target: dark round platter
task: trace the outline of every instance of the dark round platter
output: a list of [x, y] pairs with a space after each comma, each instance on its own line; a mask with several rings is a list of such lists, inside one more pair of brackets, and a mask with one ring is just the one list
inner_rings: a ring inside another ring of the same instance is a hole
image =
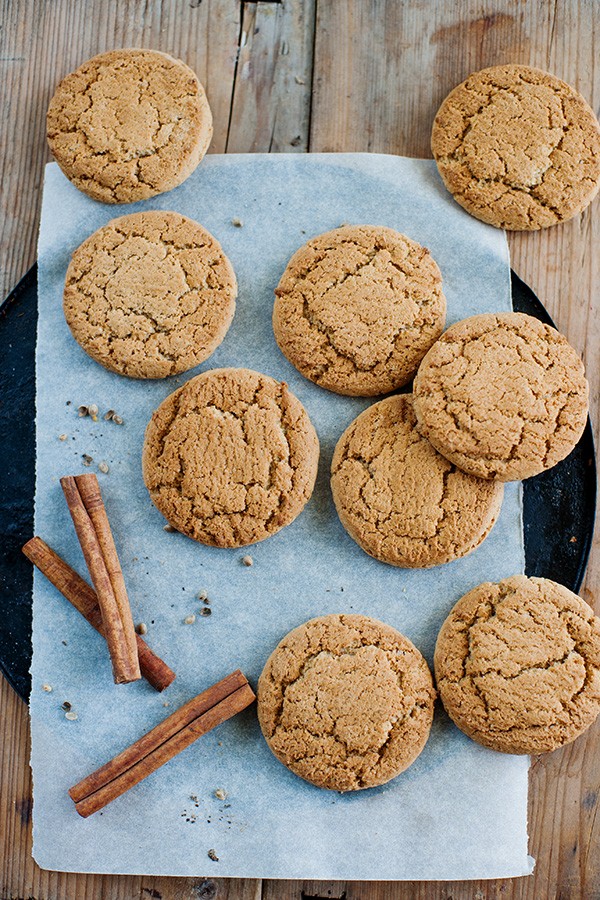
[[[2, 599], [2, 615], [0, 619], [0, 668], [19, 695], [26, 701], [30, 693], [32, 566], [21, 552], [21, 547], [33, 534], [35, 463], [35, 354], [37, 315], [37, 266], [33, 266], [0, 307], [0, 432], [4, 437], [7, 454], [0, 470], [0, 529], [2, 536], [0, 551], [0, 587]], [[547, 472], [524, 482], [524, 526], [526, 575], [552, 578], [577, 592], [582, 582], [593, 535], [596, 488], [596, 471], [592, 430], [589, 419], [583, 437], [568, 458]], [[553, 323], [542, 304], [528, 286], [512, 272], [513, 308], [533, 316], [549, 324]]]

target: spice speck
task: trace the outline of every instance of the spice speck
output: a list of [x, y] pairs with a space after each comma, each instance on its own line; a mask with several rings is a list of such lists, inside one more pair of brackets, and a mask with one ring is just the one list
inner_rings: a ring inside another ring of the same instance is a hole
[[214, 849], [209, 849], [207, 853], [208, 857], [213, 861], [219, 861], [219, 858], [216, 853]]
[[135, 630], [139, 635], [143, 635], [147, 634], [148, 630], [147, 625], [143, 622], [141, 622], [136, 625]]
[[72, 711], [67, 711], [65, 714], [65, 719], [69, 720], [70, 721], [74, 721], [78, 719], [78, 714]]
[[189, 625], [194, 623], [196, 618], [195, 614], [192, 614], [187, 616], [184, 620], [184, 624]]
[[214, 793], [216, 798], [222, 801], [223, 801], [228, 797], [227, 793], [224, 789], [220, 788], [214, 791]]
[[253, 566], [253, 559], [251, 556], [247, 555], [242, 558], [242, 562], [244, 566], [249, 567]]
[[43, 685], [42, 683], [42, 690], [49, 693], [53, 691], [53, 687], [49, 684], [48, 683], [44, 683]]

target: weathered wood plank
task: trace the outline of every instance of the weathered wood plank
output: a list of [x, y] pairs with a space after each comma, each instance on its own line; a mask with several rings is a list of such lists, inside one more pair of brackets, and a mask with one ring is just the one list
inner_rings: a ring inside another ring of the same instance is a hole
[[286, 152], [307, 150], [310, 115], [313, 43], [316, 0], [307, 0], [301, 3], [289, 0], [278, 3], [268, 2], [244, 2], [239, 56], [236, 72], [230, 129], [226, 148], [228, 152]]

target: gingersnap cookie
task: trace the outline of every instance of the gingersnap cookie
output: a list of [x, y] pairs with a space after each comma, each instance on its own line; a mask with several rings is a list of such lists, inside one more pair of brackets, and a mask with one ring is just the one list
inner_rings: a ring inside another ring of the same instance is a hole
[[588, 385], [581, 360], [563, 335], [537, 319], [520, 313], [481, 314], [461, 321], [450, 327], [424, 358], [414, 382], [414, 406], [419, 430], [441, 454], [469, 474], [506, 481], [528, 478], [552, 467], [568, 455], [578, 442], [585, 427], [588, 408]]
[[445, 185], [458, 203], [472, 215], [489, 224], [510, 230], [538, 230], [572, 218], [590, 203], [600, 187], [600, 127], [593, 111], [581, 95], [567, 83], [541, 70], [521, 65], [500, 65], [475, 72], [449, 94], [442, 104], [434, 120], [431, 142], [432, 152]]
[[474, 740], [492, 749], [507, 753], [530, 754], [551, 751], [574, 740], [592, 724], [600, 712], [600, 620], [583, 600], [561, 585], [544, 578], [529, 578], [519, 575], [494, 583], [482, 583], [459, 600], [442, 626], [435, 649], [435, 671], [437, 684], [444, 707], [457, 726]]
[[327, 615], [309, 621], [290, 632], [279, 644], [268, 659], [258, 683], [258, 717], [263, 734], [273, 754], [294, 773], [319, 787], [340, 791], [358, 790], [382, 784], [395, 777], [411, 765], [423, 749], [431, 727], [435, 694], [429, 669], [422, 655], [408, 639], [388, 625], [363, 615]]
[[406, 568], [435, 566], [466, 555], [480, 545], [490, 532], [500, 512], [504, 489], [502, 483], [485, 480], [466, 474], [442, 456], [417, 431], [412, 396], [406, 393], [381, 400], [360, 414], [340, 438], [333, 455], [331, 484], [334, 501], [342, 524], [349, 534], [368, 554], [386, 563]]
[[247, 369], [224, 368], [209, 371], [195, 377], [165, 399], [153, 415], [146, 431], [142, 462], [144, 480], [154, 504], [175, 529], [202, 543], [219, 547], [239, 547], [265, 539], [294, 521], [311, 496], [316, 478], [319, 452], [317, 435], [303, 406], [283, 382]]
[[109, 370], [135, 378], [161, 378], [188, 370], [207, 359], [223, 339], [233, 319], [237, 289], [235, 274], [218, 241], [202, 226], [176, 212], [146, 211], [114, 219], [87, 239], [74, 253], [67, 272], [64, 294], [64, 313], [74, 338], [91, 357]]
[[427, 249], [390, 228], [371, 226], [344, 226], [312, 239], [293, 255], [277, 287], [273, 315], [273, 328], [277, 343], [288, 360], [308, 379], [334, 392], [354, 396], [371, 396], [389, 392], [403, 385], [412, 378], [422, 357], [444, 329], [446, 305], [439, 269]]
[[108, 203], [127, 203], [148, 198], [176, 187], [192, 173], [207, 151], [212, 135], [212, 116], [203, 87], [190, 67], [165, 53], [139, 49], [120, 49], [94, 56], [61, 81], [50, 103], [47, 118], [47, 130], [49, 147], [60, 168], [76, 187], [96, 200]]

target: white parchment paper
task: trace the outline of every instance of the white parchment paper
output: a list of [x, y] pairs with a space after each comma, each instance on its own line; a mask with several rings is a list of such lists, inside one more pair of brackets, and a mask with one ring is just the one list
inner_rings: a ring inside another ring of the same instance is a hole
[[[451, 879], [520, 876], [532, 871], [527, 852], [527, 758], [496, 754], [470, 741], [438, 710], [427, 747], [409, 771], [382, 787], [345, 795], [317, 789], [292, 774], [273, 757], [263, 741], [253, 707], [206, 736], [137, 787], [88, 820], [78, 817], [67, 789], [133, 741], [185, 701], [239, 666], [254, 684], [270, 651], [291, 628], [319, 614], [350, 611], [375, 616], [404, 632], [431, 662], [437, 631], [455, 601], [476, 584], [524, 571], [520, 486], [508, 484], [501, 516], [489, 538], [469, 557], [429, 571], [395, 569], [369, 558], [345, 533], [336, 516], [327, 481], [331, 455], [340, 433], [370, 401], [336, 396], [303, 379], [279, 352], [271, 330], [272, 293], [291, 254], [310, 237], [344, 223], [387, 224], [430, 248], [443, 273], [449, 324], [470, 314], [511, 309], [508, 251], [504, 234], [469, 217], [448, 197], [432, 162], [377, 155], [210, 155], [182, 187], [146, 202], [120, 208], [99, 204], [76, 191], [53, 163], [47, 167], [39, 245], [39, 322], [37, 356], [37, 475], [35, 531], [86, 577], [84, 565], [58, 481], [63, 474], [96, 470], [106, 460], [111, 472], [100, 477], [136, 620], [148, 623], [147, 642], [178, 672], [176, 682], [161, 696], [145, 683], [114, 686], [105, 644], [43, 577], [35, 575], [31, 713], [34, 790], [34, 858], [43, 868], [84, 872], [329, 879]], [[313, 497], [299, 519], [276, 535], [246, 551], [208, 549], [178, 534], [168, 534], [143, 485], [140, 461], [144, 430], [151, 413], [176, 386], [199, 371], [229, 365], [250, 367], [287, 381], [307, 409], [322, 442], [319, 476]], [[237, 313], [228, 335], [210, 360], [187, 375], [156, 382], [132, 381], [108, 372], [87, 357], [70, 335], [62, 314], [62, 289], [70, 255], [83, 239], [114, 216], [142, 209], [174, 209], [201, 222], [220, 240], [240, 280]], [[77, 406], [90, 403], [119, 412], [125, 425], [77, 417]], [[184, 618], [200, 609], [197, 594], [204, 589], [210, 597], [212, 614], [186, 626]], [[66, 721], [62, 701], [70, 701], [78, 720]], [[245, 551], [254, 557], [252, 568], [241, 563]], [[94, 458], [90, 468], [82, 467], [82, 453]], [[228, 793], [225, 801], [214, 796], [219, 787]], [[208, 859], [207, 850], [214, 849], [219, 862]]]

